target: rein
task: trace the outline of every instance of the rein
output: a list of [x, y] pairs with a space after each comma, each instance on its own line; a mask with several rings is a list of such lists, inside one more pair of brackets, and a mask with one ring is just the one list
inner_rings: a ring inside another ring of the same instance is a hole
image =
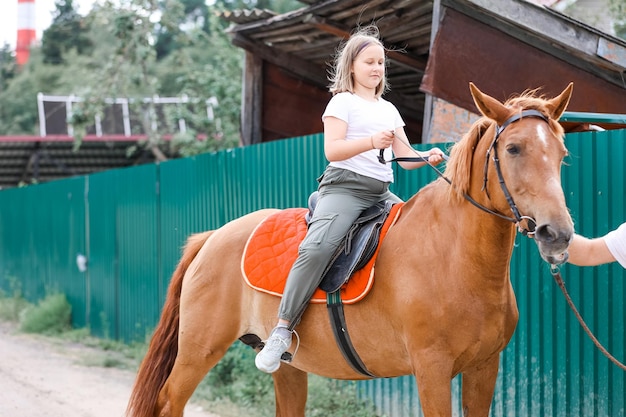
[[[501, 134], [509, 125], [526, 117], [537, 117], [549, 123], [549, 119], [542, 113], [536, 110], [525, 110], [512, 116], [504, 122], [501, 126], [497, 126], [496, 134], [487, 151], [484, 168], [483, 186], [482, 191], [486, 192], [488, 198], [490, 198], [487, 188], [486, 189], [489, 160], [493, 149], [493, 159], [500, 186], [509, 205], [513, 213], [514, 217], [510, 217], [490, 209], [479, 203], [466, 193], [463, 194], [464, 198], [476, 207], [486, 212], [516, 224], [519, 230], [524, 236], [533, 237], [536, 225], [536, 221], [531, 217], [521, 215], [506, 185], [503, 177], [497, 152], [497, 146], [498, 140]], [[425, 162], [443, 179], [449, 184], [453, 185], [451, 181], [438, 169], [428, 161], [428, 157], [424, 157], [419, 155], [415, 157], [398, 157], [386, 161], [383, 154], [385, 150], [381, 149], [378, 161], [384, 164], [390, 162]], [[522, 229], [521, 222], [526, 220], [528, 228]], [[445, 161], [449, 159], [445, 154], [444, 156]]]
[[624, 371], [626, 371], [626, 366], [607, 351], [604, 347], [593, 334], [587, 325], [579, 312], [575, 306], [566, 288], [558, 266], [554, 265], [550, 265], [550, 271], [556, 283], [560, 288], [563, 293], [568, 304], [578, 320], [581, 326], [597, 348], [612, 362], [617, 366]]

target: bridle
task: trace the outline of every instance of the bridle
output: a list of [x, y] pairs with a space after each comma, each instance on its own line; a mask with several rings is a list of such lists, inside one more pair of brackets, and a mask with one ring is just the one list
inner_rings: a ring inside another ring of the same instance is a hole
[[[510, 125], [520, 120], [525, 117], [537, 117], [549, 123], [549, 118], [542, 113], [536, 110], [524, 110], [507, 119], [502, 125], [496, 127], [496, 133], [487, 151], [485, 160], [484, 171], [483, 186], [481, 190], [486, 192], [488, 198], [490, 199], [489, 193], [487, 187], [487, 180], [489, 161], [493, 150], [493, 160], [499, 183], [508, 204], [513, 214], [513, 217], [507, 216], [491, 209], [479, 203], [466, 193], [463, 195], [465, 199], [478, 208], [486, 212], [516, 224], [519, 230], [524, 236], [533, 237], [535, 232], [536, 222], [532, 217], [521, 215], [507, 187], [503, 177], [497, 150], [498, 139], [504, 130]], [[400, 157], [389, 160], [384, 159], [383, 149], [381, 149], [380, 154], [378, 158], [380, 163], [397, 162], [425, 162], [443, 179], [451, 185], [453, 185], [451, 181], [438, 169], [433, 165], [428, 162], [428, 158], [420, 156], [412, 157]], [[527, 227], [521, 225], [525, 219]], [[445, 155], [444, 159], [449, 159]]]
[[[535, 234], [536, 222], [533, 218], [526, 216], [522, 216], [519, 211], [506, 185], [502, 174], [497, 151], [497, 146], [498, 140], [501, 134], [509, 125], [526, 117], [537, 117], [549, 124], [549, 119], [542, 113], [536, 110], [525, 110], [508, 118], [501, 126], [497, 126], [496, 130], [496, 134], [492, 142], [487, 151], [484, 168], [483, 186], [482, 190], [486, 192], [488, 198], [490, 198], [487, 186], [487, 178], [490, 154], [493, 149], [493, 159], [499, 182], [504, 195], [513, 213], [515, 220], [510, 220], [515, 222], [523, 235], [531, 237]], [[524, 229], [521, 226], [522, 220], [526, 220], [528, 228]]]

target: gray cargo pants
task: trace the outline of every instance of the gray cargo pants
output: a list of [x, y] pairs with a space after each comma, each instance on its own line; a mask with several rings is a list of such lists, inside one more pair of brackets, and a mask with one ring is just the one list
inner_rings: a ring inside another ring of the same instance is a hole
[[289, 274], [279, 309], [279, 318], [289, 321], [291, 331], [297, 325], [312, 296], [321, 282], [322, 276], [333, 254], [341, 243], [352, 225], [364, 210], [382, 200], [401, 201], [398, 197], [389, 191], [389, 183], [384, 182], [343, 169], [329, 166], [319, 180], [319, 197], [306, 236], [299, 246], [298, 256]]

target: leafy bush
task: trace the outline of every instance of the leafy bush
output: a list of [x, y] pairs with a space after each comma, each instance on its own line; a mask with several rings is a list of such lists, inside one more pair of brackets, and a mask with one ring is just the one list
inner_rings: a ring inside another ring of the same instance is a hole
[[[275, 400], [271, 376], [257, 370], [254, 364], [254, 359], [256, 352], [238, 341], [230, 348], [225, 356], [209, 373], [199, 387], [195, 395], [196, 399], [204, 400], [214, 404], [226, 400], [240, 407], [252, 410], [255, 416], [274, 416]], [[377, 416], [373, 403], [357, 399], [355, 382], [341, 381], [310, 375], [306, 415], [310, 417], [373, 417]]]
[[71, 307], [64, 294], [54, 294], [48, 296], [42, 300], [35, 306], [30, 306], [23, 311], [20, 318], [20, 330], [29, 333], [58, 334], [71, 329]]
[[325, 417], [331, 415], [334, 417], [373, 417], [378, 416], [374, 405], [371, 401], [361, 400], [357, 397], [356, 383], [353, 381], [345, 381], [333, 380], [313, 375], [309, 377], [309, 393], [307, 404], [307, 417]]
[[7, 297], [6, 294], [0, 291], [0, 320], [2, 321], [17, 322], [22, 311], [28, 306], [28, 302], [18, 294], [17, 294], [12, 297]]
[[[204, 379], [196, 391], [195, 398], [214, 404], [226, 401], [239, 407], [254, 409], [254, 415], [261, 416], [269, 416], [274, 415], [274, 400], [272, 380], [270, 375], [258, 371], [254, 364], [255, 351], [239, 341], [229, 348], [226, 354]], [[219, 411], [224, 414], [224, 409]]]

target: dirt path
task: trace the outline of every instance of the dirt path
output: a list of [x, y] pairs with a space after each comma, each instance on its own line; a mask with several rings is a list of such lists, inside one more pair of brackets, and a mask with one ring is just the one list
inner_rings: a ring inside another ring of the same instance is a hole
[[[17, 333], [10, 324], [0, 322], [0, 416], [27, 417], [122, 417], [124, 413], [135, 376], [134, 372], [119, 369], [90, 366], [85, 365], [85, 358], [91, 353], [89, 348], [69, 343], [62, 343], [44, 337]], [[185, 411], [185, 417], [220, 417], [202, 410], [197, 405], [189, 404]]]

